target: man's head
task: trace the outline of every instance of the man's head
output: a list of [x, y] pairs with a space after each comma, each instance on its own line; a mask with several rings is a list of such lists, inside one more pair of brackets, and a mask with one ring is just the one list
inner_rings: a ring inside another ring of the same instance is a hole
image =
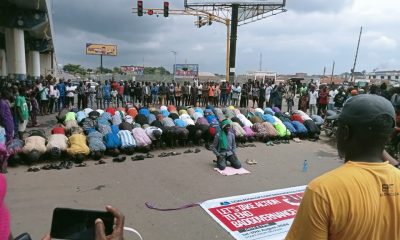
[[337, 144], [339, 155], [345, 157], [345, 161], [351, 160], [354, 161], [372, 161], [381, 155], [389, 136], [392, 132], [395, 124], [395, 112], [393, 107], [390, 102], [381, 96], [367, 94], [355, 96], [348, 100], [344, 106], [338, 120]]
[[229, 132], [231, 125], [230, 126], [231, 122], [229, 119], [225, 119], [221, 122], [220, 126], [221, 124], [221, 128], [224, 132], [228, 133], [226, 132]]

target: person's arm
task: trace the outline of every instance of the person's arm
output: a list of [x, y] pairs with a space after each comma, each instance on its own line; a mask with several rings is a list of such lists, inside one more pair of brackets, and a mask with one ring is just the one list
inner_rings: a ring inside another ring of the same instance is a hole
[[288, 240], [323, 240], [328, 239], [329, 233], [330, 214], [331, 210], [328, 202], [324, 199], [318, 194], [311, 190], [307, 187], [293, 223], [285, 239]]
[[211, 144], [210, 148], [217, 157], [221, 154], [218, 151], [219, 138], [219, 134], [216, 134], [214, 138], [213, 144]]
[[398, 168], [400, 167], [399, 165], [400, 165], [399, 161], [398, 161], [391, 156], [386, 150], [384, 150], [382, 156], [383, 161], [387, 161], [394, 166]]

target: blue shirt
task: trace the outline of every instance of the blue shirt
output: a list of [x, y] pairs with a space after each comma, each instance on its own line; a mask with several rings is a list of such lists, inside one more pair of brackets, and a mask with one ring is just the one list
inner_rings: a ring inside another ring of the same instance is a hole
[[59, 83], [58, 85], [57, 83], [57, 88], [59, 91], [60, 96], [65, 96], [65, 92], [66, 88], [64, 83]]
[[110, 95], [111, 90], [111, 86], [108, 84], [107, 84], [103, 86], [103, 96], [105, 96], [109, 97]]

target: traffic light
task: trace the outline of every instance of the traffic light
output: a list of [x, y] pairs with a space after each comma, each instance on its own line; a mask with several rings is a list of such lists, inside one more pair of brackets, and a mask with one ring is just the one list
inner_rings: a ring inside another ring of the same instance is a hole
[[137, 12], [138, 16], [143, 16], [143, 1], [139, 0], [138, 2], [137, 0]]
[[169, 2], [164, 2], [164, 9], [163, 14], [164, 12], [164, 17], [168, 17], [169, 15]]

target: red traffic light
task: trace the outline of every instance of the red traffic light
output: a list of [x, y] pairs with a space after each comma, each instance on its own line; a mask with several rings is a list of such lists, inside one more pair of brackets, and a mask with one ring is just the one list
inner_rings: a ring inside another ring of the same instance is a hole
[[154, 13], [154, 11], [150, 9], [150, 10], [147, 11], [148, 16], [149, 15], [153, 15]]
[[169, 15], [169, 2], [164, 2], [164, 10], [163, 8], [164, 17], [168, 17]]
[[138, 16], [143, 16], [143, 1], [139, 0], [138, 2], [137, 0], [137, 6]]

